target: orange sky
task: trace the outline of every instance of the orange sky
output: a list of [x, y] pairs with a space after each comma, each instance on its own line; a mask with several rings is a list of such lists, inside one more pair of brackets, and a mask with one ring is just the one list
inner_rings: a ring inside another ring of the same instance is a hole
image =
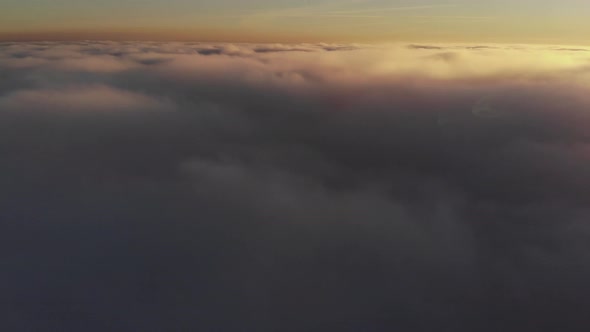
[[87, 0], [4, 0], [0, 14], [0, 40], [45, 40], [100, 39], [183, 40], [253, 42], [394, 42], [398, 41], [459, 42], [502, 42], [568, 44], [590, 44], [590, 0], [497, 0], [492, 2], [480, 0], [461, 0], [455, 1], [433, 0], [428, 1], [388, 0], [261, 0], [241, 1], [235, 0], [197, 1], [175, 0], [106, 0], [99, 2]]

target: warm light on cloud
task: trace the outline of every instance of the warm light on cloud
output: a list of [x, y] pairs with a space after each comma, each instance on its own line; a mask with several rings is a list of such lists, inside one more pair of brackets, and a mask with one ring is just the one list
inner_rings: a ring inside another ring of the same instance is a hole
[[27, 90], [19, 91], [0, 97], [0, 109], [7, 112], [24, 110], [39, 111], [47, 110], [49, 112], [55, 110], [80, 113], [91, 112], [105, 112], [146, 111], [170, 108], [165, 103], [141, 94], [134, 93], [113, 88], [106, 86], [92, 85], [83, 87], [70, 87], [54, 89], [45, 89]]

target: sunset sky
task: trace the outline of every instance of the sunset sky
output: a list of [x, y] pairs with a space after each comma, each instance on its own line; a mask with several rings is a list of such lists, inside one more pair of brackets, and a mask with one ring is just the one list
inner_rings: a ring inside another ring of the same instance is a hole
[[0, 332], [198, 331], [203, 332], [590, 332], [590, 0], [0, 0]]
[[585, 0], [497, 0], [493, 1], [473, 0], [314, 0], [219, 0], [215, 1], [203, 0], [106, 0], [102, 1], [84, 0], [3, 0], [0, 15], [0, 39], [7, 40], [29, 39], [131, 39], [277, 42], [321, 41], [366, 42], [426, 41], [433, 42], [503, 42], [567, 44], [587, 44], [590, 33], [590, 2]]

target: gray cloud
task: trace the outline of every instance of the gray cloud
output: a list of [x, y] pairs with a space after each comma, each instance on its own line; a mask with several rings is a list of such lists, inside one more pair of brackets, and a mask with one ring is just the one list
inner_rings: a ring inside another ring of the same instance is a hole
[[101, 43], [0, 43], [0, 150], [4, 156], [0, 167], [1, 281], [0, 326], [9, 331], [103, 331], [107, 330], [176, 331], [585, 331], [589, 323], [585, 308], [590, 304], [588, 202], [590, 195], [587, 76], [584, 54], [543, 48], [443, 47], [316, 45], [227, 45], [179, 43]]

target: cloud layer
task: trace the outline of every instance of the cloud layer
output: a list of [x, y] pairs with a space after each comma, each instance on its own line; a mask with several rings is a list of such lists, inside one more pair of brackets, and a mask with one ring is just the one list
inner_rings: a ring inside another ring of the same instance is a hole
[[590, 140], [589, 53], [581, 48], [489, 45], [247, 45], [180, 43], [0, 43], [0, 150], [3, 156], [0, 168], [1, 273], [0, 326], [8, 331], [584, 331], [590, 324], [585, 310], [590, 304], [590, 209]]

